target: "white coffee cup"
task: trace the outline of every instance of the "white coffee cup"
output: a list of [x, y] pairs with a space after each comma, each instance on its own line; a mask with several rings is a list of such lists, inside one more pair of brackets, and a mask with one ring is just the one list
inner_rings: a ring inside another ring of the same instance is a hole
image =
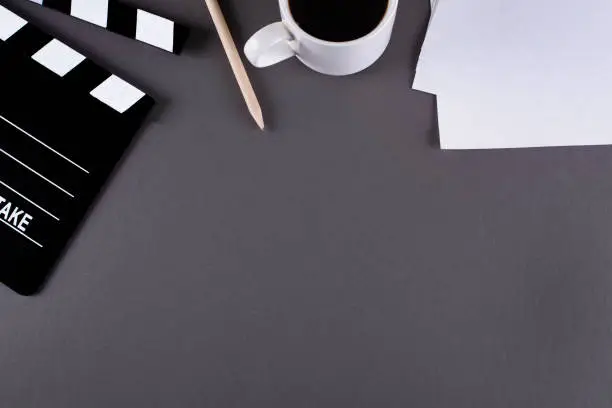
[[397, 11], [399, 0], [388, 0], [387, 9], [378, 26], [368, 34], [355, 40], [344, 42], [331, 42], [317, 38], [301, 29], [293, 18], [288, 0], [279, 0], [282, 22], [277, 22], [264, 27], [252, 36], [245, 45], [244, 51], [249, 61], [255, 66], [261, 68], [270, 66], [295, 56], [304, 64], [315, 71], [325, 74], [338, 76], [354, 74], [367, 68], [376, 62], [383, 54], [389, 43]]

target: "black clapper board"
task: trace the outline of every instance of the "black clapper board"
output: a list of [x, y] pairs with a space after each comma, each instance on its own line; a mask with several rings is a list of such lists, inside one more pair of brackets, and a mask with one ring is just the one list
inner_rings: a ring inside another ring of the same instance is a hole
[[39, 291], [90, 207], [135, 135], [154, 103], [145, 93], [87, 59], [69, 47], [48, 35], [7, 9], [0, 6], [0, 280], [21, 295], [33, 294]]
[[98, 26], [107, 30], [173, 53], [179, 54], [186, 41], [189, 30], [185, 27], [161, 16], [125, 3], [120, 0], [28, 0], [33, 2]]

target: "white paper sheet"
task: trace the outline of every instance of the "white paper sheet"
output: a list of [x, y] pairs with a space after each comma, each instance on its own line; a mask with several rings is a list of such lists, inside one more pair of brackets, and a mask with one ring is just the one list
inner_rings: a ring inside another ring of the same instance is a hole
[[608, 0], [591, 0], [580, 2], [565, 0], [541, 0], [537, 3], [526, 0], [466, 0], [460, 1], [440, 0], [435, 17], [432, 21], [417, 69], [414, 88], [438, 94], [438, 102], [441, 143], [443, 148], [466, 149], [574, 145], [612, 144], [612, 122], [609, 118], [612, 98], [612, 3]]

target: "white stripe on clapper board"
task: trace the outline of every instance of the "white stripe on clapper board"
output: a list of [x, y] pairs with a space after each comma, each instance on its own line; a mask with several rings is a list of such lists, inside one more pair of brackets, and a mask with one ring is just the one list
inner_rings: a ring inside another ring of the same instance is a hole
[[25, 135], [38, 143], [50, 151], [54, 153], [63, 159], [87, 174], [90, 172], [84, 168], [54, 149], [32, 135], [17, 125], [6, 118], [0, 114], [0, 119], [13, 127], [21, 132]]
[[48, 183], [72, 198], [74, 198], [74, 195], [69, 192], [58, 185], [41, 174], [16, 158], [8, 153], [4, 150], [0, 148], [0, 153], [1, 153], [8, 157], [39, 177], [40, 178], [44, 180]]
[[20, 193], [1, 180], [0, 181], [0, 185], [1, 185], [8, 189], [22, 198], [43, 212], [49, 216], [57, 221], [61, 221], [60, 220], [59, 218], [48, 211], [41, 206], [37, 204], [24, 195]]
[[16, 232], [24, 237], [33, 243], [41, 248], [43, 248], [43, 246], [39, 243], [22, 232], [6, 221], [2, 218], [0, 216], [0, 221], [12, 229]]

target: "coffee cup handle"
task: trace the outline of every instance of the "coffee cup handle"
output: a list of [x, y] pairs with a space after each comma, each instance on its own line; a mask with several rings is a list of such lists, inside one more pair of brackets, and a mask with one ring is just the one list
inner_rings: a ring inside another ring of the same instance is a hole
[[290, 58], [296, 55], [296, 42], [292, 35], [282, 22], [276, 22], [261, 29], [252, 36], [247, 42], [244, 48], [244, 51], [247, 58], [255, 67], [262, 68], [273, 65]]

